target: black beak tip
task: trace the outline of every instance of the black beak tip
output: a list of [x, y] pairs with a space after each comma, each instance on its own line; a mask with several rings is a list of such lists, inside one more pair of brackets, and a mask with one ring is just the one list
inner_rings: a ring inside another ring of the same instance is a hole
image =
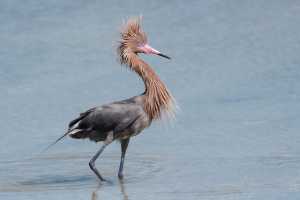
[[171, 57], [168, 56], [164, 54], [160, 53], [156, 54], [167, 59], [171, 60]]

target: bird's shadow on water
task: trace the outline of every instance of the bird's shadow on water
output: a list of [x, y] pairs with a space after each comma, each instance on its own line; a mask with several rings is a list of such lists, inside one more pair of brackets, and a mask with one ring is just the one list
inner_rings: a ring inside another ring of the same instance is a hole
[[[121, 197], [122, 200], [127, 200], [129, 199], [128, 195], [126, 191], [126, 186], [125, 186], [126, 184], [124, 180], [122, 179], [118, 179], [118, 183], [117, 184], [120, 190], [122, 196]], [[97, 189], [92, 192], [91, 196], [91, 200], [97, 200], [101, 199], [99, 198], [102, 188], [103, 190], [104, 184], [102, 183], [100, 183], [97, 188]], [[112, 182], [108, 182], [108, 185], [114, 186], [116, 184]]]
[[120, 199], [125, 200], [129, 200], [128, 195], [126, 191], [126, 184], [124, 180], [117, 179], [117, 181], [113, 180], [109, 180], [102, 183], [93, 176], [82, 175], [84, 176], [43, 176], [34, 179], [15, 182], [14, 184], [8, 185], [1, 187], [0, 192], [25, 192], [50, 191], [67, 190], [71, 191], [72, 190], [76, 190], [84, 188], [88, 189], [89, 188], [97, 188], [92, 190], [91, 197], [92, 200], [97, 200], [102, 199], [101, 194], [103, 192], [110, 187], [114, 187], [115, 189], [119, 189], [121, 195]]
[[46, 185], [44, 186], [59, 185], [71, 185], [82, 184], [88, 182], [89, 182], [94, 178], [91, 176], [73, 176], [69, 177], [65, 176], [55, 176], [51, 175], [53, 176], [42, 176], [42, 177], [30, 180], [18, 182], [21, 184], [19, 185], [30, 186], [39, 186]]
[[3, 184], [0, 185], [0, 192], [31, 192], [42, 191], [46, 191], [67, 190], [65, 189], [71, 190], [75, 190], [83, 188], [89, 188], [93, 186], [95, 184], [93, 176], [60, 176], [56, 176], [50, 175], [52, 176], [42, 176], [32, 179], [18, 180], [16, 181]]

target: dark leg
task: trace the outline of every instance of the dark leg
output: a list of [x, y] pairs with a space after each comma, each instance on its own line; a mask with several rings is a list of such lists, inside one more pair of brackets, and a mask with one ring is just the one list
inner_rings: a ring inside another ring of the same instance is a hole
[[128, 139], [125, 139], [120, 141], [121, 143], [121, 151], [122, 151], [121, 155], [121, 159], [118, 173], [118, 176], [121, 180], [123, 177], [123, 168], [125, 156], [129, 141], [129, 137]]
[[96, 160], [103, 151], [107, 145], [105, 143], [101, 148], [92, 158], [89, 163], [89, 165], [91, 169], [97, 176], [101, 181], [105, 181], [104, 177], [103, 179], [102, 177], [95, 166], [95, 162]]
[[97, 176], [101, 181], [105, 181], [105, 179], [101, 176], [99, 172], [95, 166], [95, 162], [96, 160], [103, 151], [107, 145], [111, 143], [113, 139], [112, 133], [110, 134], [108, 134], [107, 138], [104, 142], [103, 146], [100, 149], [92, 158], [89, 163], [89, 165], [91, 169]]

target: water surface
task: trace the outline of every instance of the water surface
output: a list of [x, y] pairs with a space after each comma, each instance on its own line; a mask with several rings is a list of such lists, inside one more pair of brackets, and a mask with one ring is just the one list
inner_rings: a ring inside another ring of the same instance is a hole
[[[300, 66], [300, 2], [295, 0], [253, 1], [221, 0], [203, 1], [97, 1], [91, 0], [73, 1], [69, 0], [33, 1], [2, 0], [0, 4], [0, 89], [1, 93], [0, 108], [1, 112], [0, 169], [0, 199], [12, 200], [55, 199], [158, 199], [166, 200], [198, 199], [300, 199], [300, 139], [299, 134]], [[81, 112], [93, 106], [139, 94], [143, 91], [143, 84], [137, 76], [118, 64], [115, 51], [119, 28], [124, 18], [140, 14], [144, 16], [143, 24], [148, 35], [151, 45], [172, 57], [171, 61], [156, 57], [142, 56], [146, 61], [151, 64], [175, 96], [181, 108], [176, 120], [172, 124], [155, 123], [140, 135], [131, 140], [125, 164], [125, 179], [121, 183], [117, 177], [120, 154], [119, 143], [111, 144], [96, 163], [100, 171], [111, 182], [100, 184], [88, 166], [89, 159], [100, 148], [99, 144], [67, 138], [44, 154], [37, 154], [65, 131], [67, 123]]]

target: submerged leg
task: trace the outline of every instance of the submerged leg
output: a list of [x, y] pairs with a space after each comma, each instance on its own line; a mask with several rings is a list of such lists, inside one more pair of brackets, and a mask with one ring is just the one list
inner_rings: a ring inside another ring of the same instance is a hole
[[100, 149], [92, 158], [89, 163], [89, 165], [91, 169], [97, 176], [101, 181], [105, 181], [105, 179], [101, 176], [99, 172], [95, 166], [95, 162], [99, 156], [103, 151], [107, 145], [111, 143], [113, 140], [113, 134], [111, 133], [109, 133], [103, 145]]
[[121, 151], [122, 151], [121, 155], [121, 159], [118, 173], [118, 176], [121, 180], [123, 177], [123, 168], [125, 156], [129, 141], [129, 138], [119, 141], [121, 142]]

